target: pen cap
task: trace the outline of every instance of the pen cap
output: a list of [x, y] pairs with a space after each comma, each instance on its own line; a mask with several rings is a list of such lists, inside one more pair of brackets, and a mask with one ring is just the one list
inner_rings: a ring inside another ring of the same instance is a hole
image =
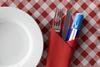
[[75, 17], [72, 24], [71, 28], [75, 28], [75, 29], [79, 30], [82, 23], [83, 18], [83, 14], [81, 13], [76, 13]]

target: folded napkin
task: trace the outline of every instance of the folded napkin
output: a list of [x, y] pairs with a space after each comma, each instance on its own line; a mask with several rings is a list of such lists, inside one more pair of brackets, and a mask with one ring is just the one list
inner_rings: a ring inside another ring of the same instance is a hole
[[68, 41], [65, 42], [51, 27], [50, 32], [49, 44], [48, 55], [47, 60], [46, 67], [70, 67], [70, 63], [72, 58], [73, 58], [73, 54], [75, 50], [75, 49], [77, 46], [77, 38], [76, 40]]

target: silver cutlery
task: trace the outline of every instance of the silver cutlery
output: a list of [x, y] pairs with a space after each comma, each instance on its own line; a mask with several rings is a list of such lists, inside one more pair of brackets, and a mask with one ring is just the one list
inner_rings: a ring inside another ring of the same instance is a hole
[[62, 31], [62, 36], [64, 40], [66, 39], [66, 35], [68, 31], [70, 24], [71, 11], [72, 10], [67, 10], [66, 21], [65, 19], [64, 25], [64, 29]]
[[55, 31], [59, 33], [61, 30], [62, 17], [62, 11], [63, 10], [59, 9], [57, 10], [56, 10], [54, 19], [53, 23], [53, 27]]

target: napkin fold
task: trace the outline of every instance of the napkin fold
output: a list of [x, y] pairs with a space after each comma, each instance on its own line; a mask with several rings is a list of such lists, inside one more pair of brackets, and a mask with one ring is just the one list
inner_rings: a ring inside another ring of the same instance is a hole
[[77, 47], [77, 39], [71, 41], [67, 41], [65, 42], [51, 27], [50, 31], [49, 44], [49, 46], [48, 53], [46, 67], [70, 67], [70, 63], [73, 57], [74, 52], [76, 47]]

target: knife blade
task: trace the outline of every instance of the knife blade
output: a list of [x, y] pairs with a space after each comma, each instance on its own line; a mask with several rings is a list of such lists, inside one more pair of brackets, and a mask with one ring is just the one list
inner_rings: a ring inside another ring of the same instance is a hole
[[62, 31], [62, 36], [65, 41], [66, 39], [66, 34], [68, 31], [70, 24], [71, 11], [72, 10], [67, 10], [66, 21], [65, 19], [64, 28]]

